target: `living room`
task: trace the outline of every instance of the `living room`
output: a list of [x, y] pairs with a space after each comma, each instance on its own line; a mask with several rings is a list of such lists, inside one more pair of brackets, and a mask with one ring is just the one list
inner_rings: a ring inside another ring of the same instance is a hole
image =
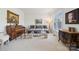
[[[79, 27], [78, 23], [65, 23], [67, 22], [66, 19], [67, 19], [65, 15], [69, 12], [78, 9], [76, 8], [1, 8], [0, 11], [0, 25], [1, 29], [0, 27], [1, 37], [0, 39], [1, 43], [0, 50], [3, 51], [67, 51], [72, 50], [69, 42], [72, 42], [68, 40], [69, 41], [62, 40], [62, 39], [60, 36], [60, 39], [61, 41], [57, 41], [59, 40], [59, 30], [63, 30], [64, 29], [68, 30], [70, 28], [74, 28], [72, 27], [76, 28], [77, 32], [79, 31], [78, 25]], [[61, 42], [63, 41], [65, 41], [64, 43], [66, 44], [64, 44]], [[77, 50], [75, 47], [73, 50]], [[7, 35], [2, 35], [3, 33]], [[7, 40], [6, 38], [7, 36]]]

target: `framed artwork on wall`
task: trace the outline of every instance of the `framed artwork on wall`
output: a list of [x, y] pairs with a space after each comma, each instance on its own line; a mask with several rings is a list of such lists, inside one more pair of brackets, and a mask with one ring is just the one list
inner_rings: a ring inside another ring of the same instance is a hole
[[68, 24], [79, 24], [79, 8], [77, 9], [76, 9], [66, 13], [65, 16], [65, 23]]
[[35, 19], [35, 24], [42, 24], [42, 19]]
[[7, 23], [12, 23], [19, 24], [19, 15], [10, 11], [11, 10], [7, 10]]

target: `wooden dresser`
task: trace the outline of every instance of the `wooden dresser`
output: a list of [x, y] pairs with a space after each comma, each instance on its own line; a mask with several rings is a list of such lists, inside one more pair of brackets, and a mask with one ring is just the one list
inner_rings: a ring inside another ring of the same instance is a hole
[[25, 27], [20, 25], [16, 26], [12, 25], [8, 26], [6, 26], [6, 31], [8, 35], [9, 35], [11, 40], [14, 39], [15, 39], [19, 36], [21, 36], [24, 32], [25, 34]]
[[65, 45], [69, 44], [69, 49], [71, 49], [71, 46], [75, 45], [75, 47], [79, 48], [79, 32], [71, 32], [67, 30], [59, 30], [59, 40], [61, 40]]

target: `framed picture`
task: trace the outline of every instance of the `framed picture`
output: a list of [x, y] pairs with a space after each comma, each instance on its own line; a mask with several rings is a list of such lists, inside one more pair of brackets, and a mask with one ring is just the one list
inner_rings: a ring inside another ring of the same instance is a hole
[[8, 10], [7, 11], [7, 23], [14, 23], [19, 24], [19, 15], [12, 12]]
[[68, 24], [79, 24], [79, 8], [77, 9], [76, 9], [66, 13], [65, 16], [65, 23]]
[[35, 19], [35, 24], [42, 24], [42, 19]]

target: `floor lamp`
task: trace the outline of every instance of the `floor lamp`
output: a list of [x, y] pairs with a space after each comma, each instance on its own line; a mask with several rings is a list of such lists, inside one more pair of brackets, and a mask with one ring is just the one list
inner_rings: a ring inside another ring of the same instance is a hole
[[47, 22], [48, 23], [49, 33], [51, 33], [51, 22], [52, 22], [50, 18]]

